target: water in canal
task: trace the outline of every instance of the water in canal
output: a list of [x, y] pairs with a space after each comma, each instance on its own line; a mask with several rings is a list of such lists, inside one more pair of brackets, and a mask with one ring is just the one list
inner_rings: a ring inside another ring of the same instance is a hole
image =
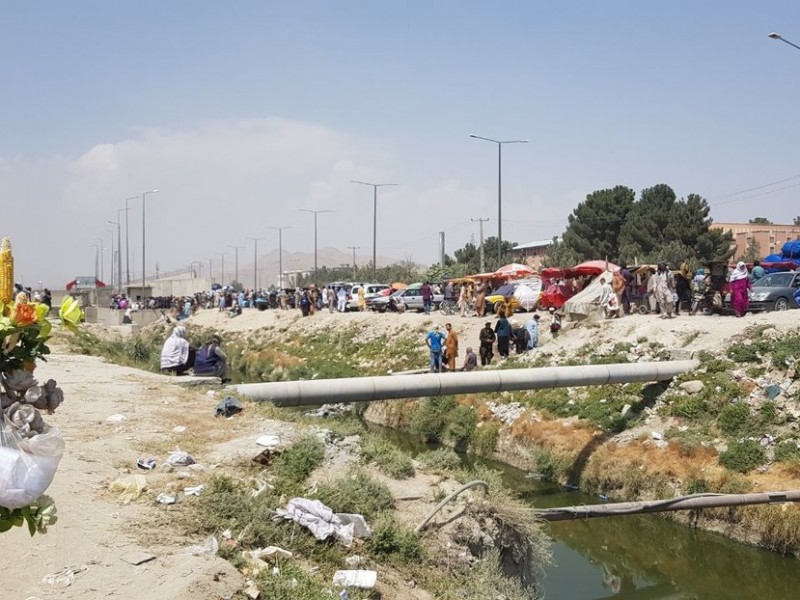
[[[690, 600], [797, 600], [800, 596], [800, 562], [773, 553], [742, 545], [715, 534], [690, 528], [657, 516], [643, 515], [560, 522], [545, 525], [553, 539], [554, 564], [546, 569], [541, 589], [545, 600]], [[496, 462], [486, 462], [487, 466], [501, 471], [507, 484], [520, 492], [527, 501], [539, 508], [595, 503], [600, 499], [575, 492], [565, 492], [559, 487], [527, 478], [524, 472]], [[414, 441], [407, 435], [388, 428], [369, 426], [406, 450], [413, 453], [432, 448]]]

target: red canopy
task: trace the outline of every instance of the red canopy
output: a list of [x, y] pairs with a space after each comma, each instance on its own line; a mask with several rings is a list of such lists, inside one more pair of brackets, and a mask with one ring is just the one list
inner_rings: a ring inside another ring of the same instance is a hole
[[563, 268], [547, 268], [542, 271], [542, 277], [549, 279], [559, 278], [568, 279], [579, 277], [599, 275], [607, 270], [615, 271], [620, 268], [616, 265], [606, 261], [596, 260], [583, 262], [574, 267], [562, 269]]

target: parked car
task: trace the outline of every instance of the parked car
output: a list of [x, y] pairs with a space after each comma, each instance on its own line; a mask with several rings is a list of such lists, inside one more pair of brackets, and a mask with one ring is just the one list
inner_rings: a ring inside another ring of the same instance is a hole
[[381, 313], [386, 312], [389, 310], [396, 310], [395, 308], [396, 302], [400, 302], [400, 296], [402, 295], [403, 289], [398, 289], [389, 294], [379, 294], [367, 301], [367, 308]]
[[366, 283], [364, 284], [354, 284], [348, 292], [348, 302], [346, 306], [346, 310], [358, 310], [358, 290], [363, 286], [365, 291], [364, 294], [368, 307], [371, 300], [381, 295], [381, 292], [390, 288], [390, 286], [386, 284], [380, 284]]
[[[387, 310], [390, 300], [397, 302], [403, 302], [408, 310], [412, 310], [423, 311], [423, 305], [421, 287], [411, 287], [396, 291], [392, 296], [375, 298], [370, 305], [375, 311], [384, 312]], [[434, 310], [438, 309], [444, 299], [443, 294], [434, 294], [432, 300], [432, 307]]]
[[800, 286], [800, 272], [780, 272], [768, 274], [757, 280], [751, 290], [749, 310], [783, 310], [800, 308], [794, 298], [794, 294]]

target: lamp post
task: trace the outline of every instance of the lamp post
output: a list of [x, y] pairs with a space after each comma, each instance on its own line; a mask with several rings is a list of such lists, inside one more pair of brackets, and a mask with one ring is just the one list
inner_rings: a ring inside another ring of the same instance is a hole
[[[118, 209], [118, 221], [106, 221], [110, 224], [117, 224], [117, 282], [118, 292], [121, 293], [122, 289], [122, 273], [121, 250], [121, 220], [119, 217], [119, 212], [126, 209]], [[113, 253], [112, 258], [113, 260]]]
[[480, 245], [479, 249], [480, 265], [479, 269], [482, 274], [484, 271], [484, 248], [483, 244], [484, 240], [483, 231], [483, 223], [489, 221], [489, 218], [472, 218], [471, 221], [474, 222], [479, 222], [479, 229]]
[[526, 140], [497, 140], [471, 134], [471, 138], [477, 139], [497, 144], [498, 150], [498, 263], [497, 267], [502, 266], [502, 148], [503, 144], [516, 144], [514, 143], [525, 144], [529, 142]]
[[356, 250], [361, 248], [360, 247], [354, 246], [347, 246], [349, 247], [347, 248], [352, 250], [353, 257], [352, 261], [353, 277], [354, 281], [357, 277], [356, 264]]
[[95, 248], [95, 269], [94, 276], [96, 281], [99, 280], [99, 253], [100, 247], [98, 244], [90, 243], [88, 245]]
[[376, 270], [377, 268], [376, 261], [377, 231], [377, 187], [394, 186], [400, 185], [396, 183], [383, 183], [377, 184], [355, 180], [351, 180], [352, 183], [365, 185], [373, 187], [373, 280], [376, 280]]
[[158, 189], [148, 191], [141, 193], [142, 203], [142, 289], [141, 293], [142, 297], [142, 303], [144, 303], [146, 268], [146, 222], [145, 218], [146, 212], [145, 210], [146, 206], [146, 195], [148, 194], [159, 193]]
[[254, 241], [254, 284], [253, 291], [260, 289], [259, 281], [258, 274], [259, 276], [258, 267], [258, 241], [266, 239], [262, 237], [247, 237], [246, 239]]
[[228, 245], [226, 246], [235, 250], [235, 275], [234, 277], [235, 283], [240, 284], [238, 273], [238, 251], [240, 248], [244, 248], [244, 246]]
[[319, 285], [318, 276], [317, 251], [317, 218], [318, 214], [323, 213], [331, 213], [336, 211], [330, 209], [318, 210], [300, 208], [299, 211], [311, 213], [314, 215], [314, 283]]
[[133, 196], [125, 199], [125, 208], [120, 210], [126, 210], [125, 226], [126, 224], [126, 285], [130, 286], [130, 270], [129, 247], [129, 220], [130, 208], [128, 205], [128, 201], [139, 199], [139, 196]]
[[109, 233], [111, 237], [111, 245], [110, 268], [110, 282], [113, 289], [114, 286], [114, 255], [115, 257], [114, 250], [114, 230], [107, 228], [102, 229]]
[[296, 226], [285, 226], [281, 227], [269, 226], [265, 229], [277, 230], [279, 239], [279, 272], [278, 285], [279, 289], [283, 289], [283, 277], [282, 254], [282, 231], [285, 229], [293, 228]]
[[224, 258], [226, 254], [225, 252], [219, 252], [215, 254], [221, 259], [221, 284], [224, 288], [225, 284], [224, 265]]
[[101, 282], [104, 278], [104, 245], [102, 237], [94, 237], [93, 239], [99, 242], [100, 254], [100, 262], [99, 277], [97, 277]]
[[784, 38], [778, 33], [773, 32], [769, 34], [768, 33], [768, 37], [772, 39], [781, 41], [795, 48], [796, 49], [800, 50], [800, 46]]

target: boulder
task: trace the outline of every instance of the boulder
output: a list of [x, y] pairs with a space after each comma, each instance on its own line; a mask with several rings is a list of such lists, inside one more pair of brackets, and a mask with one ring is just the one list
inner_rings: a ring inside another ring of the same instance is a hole
[[679, 388], [683, 391], [689, 394], [696, 394], [704, 389], [705, 385], [701, 380], [693, 380], [684, 382], [679, 385]]

